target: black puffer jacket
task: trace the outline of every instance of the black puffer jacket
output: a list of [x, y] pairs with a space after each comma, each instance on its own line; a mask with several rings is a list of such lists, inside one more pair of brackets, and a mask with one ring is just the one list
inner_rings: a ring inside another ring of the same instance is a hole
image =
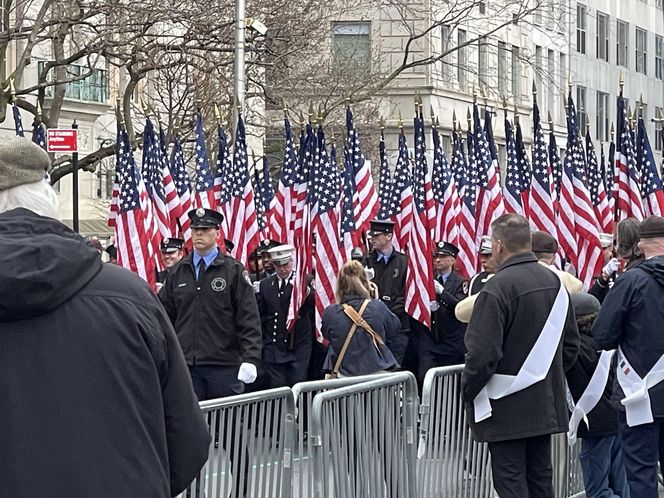
[[156, 296], [138, 277], [120, 267], [101, 263], [99, 253], [86, 245], [82, 238], [58, 222], [19, 208], [0, 215], [0, 425], [2, 432], [0, 451], [0, 496], [16, 498], [116, 498], [162, 498], [178, 494], [191, 481], [206, 460], [210, 437], [192, 388], [189, 374], [172, 327]]

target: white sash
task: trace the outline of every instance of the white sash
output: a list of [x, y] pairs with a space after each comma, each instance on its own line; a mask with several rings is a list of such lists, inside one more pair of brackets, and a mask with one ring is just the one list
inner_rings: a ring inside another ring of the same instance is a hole
[[512, 375], [494, 374], [474, 400], [475, 423], [477, 423], [489, 418], [492, 414], [490, 399], [499, 399], [527, 388], [545, 379], [549, 371], [558, 347], [566, 321], [569, 303], [569, 296], [561, 280], [560, 286], [555, 300], [546, 322], [533, 347], [516, 376]]
[[567, 435], [569, 445], [572, 446], [576, 443], [578, 427], [582, 419], [586, 422], [586, 426], [589, 428], [588, 420], [585, 416], [593, 410], [601, 398], [605, 389], [608, 379], [610, 370], [610, 366], [615, 350], [609, 351], [602, 351], [596, 368], [586, 388], [576, 404], [573, 408], [569, 423]]
[[620, 348], [618, 348], [618, 358], [617, 375], [618, 381], [626, 397], [621, 402], [625, 407], [627, 424], [631, 427], [654, 422], [648, 390], [664, 380], [664, 356], [663, 354], [643, 379], [638, 376]]

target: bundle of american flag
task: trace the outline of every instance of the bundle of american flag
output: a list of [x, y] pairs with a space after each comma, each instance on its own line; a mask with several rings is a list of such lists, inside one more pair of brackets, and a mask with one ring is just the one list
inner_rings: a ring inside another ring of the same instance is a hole
[[[396, 164], [392, 173], [383, 131], [378, 144], [380, 191], [374, 185], [370, 162], [366, 160], [352, 112], [346, 109], [346, 134], [342, 152], [328, 142], [322, 125], [310, 122], [302, 125], [298, 144], [286, 114], [284, 121], [284, 160], [274, 189], [267, 159], [249, 161], [244, 120], [239, 116], [232, 148], [222, 127], [217, 130], [218, 145], [214, 170], [210, 167], [201, 114], [196, 115], [192, 155], [195, 162], [192, 176], [187, 169], [181, 140], [175, 136], [169, 158], [164, 132], [147, 119], [143, 133], [141, 169], [137, 169], [127, 132], [119, 126], [116, 149], [116, 176], [109, 222], [115, 229], [120, 263], [153, 284], [155, 269], [160, 267], [158, 244], [162, 237], [178, 236], [190, 241], [187, 211], [201, 206], [224, 213], [222, 236], [234, 242], [233, 256], [245, 265], [262, 240], [274, 240], [296, 246], [289, 324], [294, 324], [307, 292], [307, 275], [314, 274], [317, 325], [325, 308], [334, 302], [337, 274], [355, 246], [366, 248], [366, 231], [371, 218], [391, 219], [395, 224], [394, 246], [408, 255], [408, 269], [405, 308], [412, 317], [430, 327], [429, 305], [433, 295], [431, 257], [432, 244], [442, 239], [460, 247], [456, 270], [468, 277], [479, 270], [477, 254], [482, 235], [489, 235], [491, 222], [505, 212], [517, 212], [528, 218], [534, 230], [546, 231], [559, 240], [565, 256], [587, 288], [602, 266], [599, 233], [611, 231], [614, 220], [664, 213], [664, 192], [642, 117], [633, 131], [620, 95], [617, 143], [610, 145], [607, 169], [603, 146], [598, 157], [588, 134], [583, 141], [571, 95], [567, 101], [568, 136], [564, 162], [559, 159], [553, 130], [546, 139], [536, 101], [533, 112], [534, 133], [531, 154], [527, 152], [518, 118], [512, 124], [505, 115], [507, 162], [500, 167], [489, 110], [485, 109], [483, 123], [479, 106], [474, 103], [465, 136], [454, 120], [451, 160], [447, 159], [437, 118], [431, 123], [432, 151], [427, 150], [426, 124], [420, 104], [416, 105], [412, 154], [402, 125], [396, 146]], [[501, 187], [500, 170], [506, 174]]]

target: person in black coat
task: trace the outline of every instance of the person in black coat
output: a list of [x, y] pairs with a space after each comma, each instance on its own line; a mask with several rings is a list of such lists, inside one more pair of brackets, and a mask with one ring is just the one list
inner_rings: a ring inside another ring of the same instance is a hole
[[422, 324], [416, 325], [416, 332], [418, 336], [418, 355], [419, 363], [418, 378], [421, 383], [427, 371], [432, 368], [441, 366], [456, 365], [464, 363], [464, 336], [466, 325], [460, 322], [455, 315], [455, 310], [457, 303], [466, 297], [469, 283], [454, 270], [455, 259], [459, 251], [457, 247], [447, 242], [439, 242], [435, 244], [433, 253], [434, 281], [436, 296], [436, 300], [432, 308], [432, 326], [430, 330]]
[[[340, 269], [336, 292], [338, 304], [333, 304], [326, 309], [322, 318], [322, 335], [330, 342], [323, 369], [327, 373], [333, 372], [353, 324], [353, 320], [344, 312], [344, 305], [348, 305], [359, 313], [366, 300], [367, 304], [361, 316], [369, 325], [373, 331], [360, 327], [356, 327], [341, 361], [338, 373], [342, 376], [348, 376], [369, 374], [396, 369], [400, 366], [387, 345], [393, 336], [400, 333], [400, 322], [381, 300], [371, 298], [369, 282], [364, 267], [358, 261], [350, 261]], [[373, 335], [372, 331], [378, 335]]]
[[[473, 435], [476, 440], [489, 443], [494, 486], [500, 497], [552, 497], [551, 434], [567, 431], [568, 421], [564, 372], [577, 360], [579, 341], [578, 331], [567, 293], [557, 275], [539, 263], [531, 250], [531, 234], [528, 220], [518, 214], [505, 214], [492, 223], [492, 255], [499, 267], [494, 277], [489, 280], [478, 295], [465, 336], [466, 360], [462, 376], [463, 393]], [[528, 372], [536, 372], [548, 364], [548, 369], [541, 372], [543, 380], [530, 378], [515, 391], [500, 396], [501, 391], [493, 387], [523, 372], [524, 363], [542, 335], [545, 342], [558, 340], [558, 348], [542, 351], [528, 366]], [[549, 316], [555, 307], [554, 322], [549, 322]], [[544, 328], [548, 321], [552, 327]]]
[[652, 216], [642, 222], [639, 227], [639, 248], [645, 256], [645, 261], [620, 275], [606, 296], [592, 329], [592, 334], [600, 348], [607, 350], [619, 348], [617, 378], [614, 384], [612, 400], [619, 411], [619, 425], [626, 471], [632, 497], [654, 498], [658, 497], [657, 486], [657, 461], [664, 467], [664, 454], [660, 454], [659, 447], [664, 447], [664, 382], [649, 386], [646, 397], [639, 398], [646, 403], [640, 408], [630, 403], [631, 416], [625, 412], [626, 406], [622, 402], [626, 395], [620, 381], [621, 375], [626, 386], [637, 386], [642, 380], [664, 357], [664, 335], [661, 330], [664, 319], [664, 229], [664, 218]]
[[245, 383], [255, 382], [261, 357], [261, 330], [257, 304], [248, 273], [238, 261], [224, 255], [215, 245], [223, 215], [210, 209], [200, 208], [189, 212], [194, 250], [173, 269], [159, 295], [177, 333], [191, 374], [195, 392], [201, 401], [243, 393]]
[[[582, 439], [579, 457], [582, 469], [586, 496], [590, 498], [608, 496], [622, 498], [629, 498], [629, 493], [620, 440], [618, 433], [618, 418], [616, 409], [611, 402], [611, 396], [615, 366], [611, 366], [604, 388], [604, 392], [594, 408], [587, 413], [585, 419], [580, 421], [576, 435]], [[580, 334], [580, 347], [578, 359], [566, 374], [569, 389], [573, 402], [577, 404], [587, 388], [598, 366], [600, 358], [599, 348], [595, 340], [590, 334], [591, 327], [600, 309], [600, 303], [594, 296], [582, 292], [570, 294], [570, 300], [574, 310]], [[572, 435], [568, 431], [568, 439]]]
[[256, 295], [262, 326], [263, 349], [262, 358], [268, 388], [288, 386], [307, 380], [307, 372], [312, 348], [313, 334], [314, 293], [309, 286], [308, 294], [298, 313], [298, 318], [292, 331], [287, 330], [287, 320], [292, 292], [294, 246], [282, 245], [268, 250], [276, 270], [276, 274], [260, 280], [259, 291]]
[[368, 234], [373, 251], [369, 254], [367, 264], [374, 272], [373, 283], [377, 286], [379, 293], [379, 298], [399, 319], [401, 324], [400, 333], [391, 338], [389, 347], [397, 360], [406, 369], [417, 372], [417, 349], [415, 340], [411, 340], [415, 334], [411, 335], [411, 319], [405, 310], [405, 286], [408, 263], [406, 255], [395, 250], [392, 243], [394, 224], [391, 220], [372, 220]]
[[98, 251], [87, 246], [82, 237], [55, 219], [58, 211], [57, 193], [42, 179], [50, 161], [46, 152], [26, 138], [15, 138], [0, 143], [0, 328], [0, 424], [3, 433], [0, 448], [0, 496], [15, 498], [118, 498], [168, 497], [178, 495], [198, 473], [207, 458], [210, 439], [205, 420], [199, 408], [173, 327], [154, 293], [137, 275], [115, 265], [101, 263]]

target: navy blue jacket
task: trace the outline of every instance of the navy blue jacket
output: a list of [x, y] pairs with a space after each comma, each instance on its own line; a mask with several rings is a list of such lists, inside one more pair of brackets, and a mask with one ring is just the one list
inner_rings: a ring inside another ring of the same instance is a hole
[[292, 285], [289, 281], [280, 292], [278, 277], [274, 274], [260, 281], [260, 292], [256, 294], [256, 298], [261, 319], [263, 346], [263, 361], [273, 363], [284, 363], [292, 361], [308, 359], [311, 353], [313, 333], [314, 293], [312, 289], [300, 308], [298, 319], [291, 334], [287, 328], [287, 320], [292, 291]]
[[115, 265], [101, 263], [98, 251], [87, 246], [81, 237], [56, 220], [44, 218], [22, 208], [0, 214], [0, 426], [3, 432], [0, 447], [0, 496], [16, 498], [46, 497], [55, 498], [160, 498], [176, 495], [194, 478], [207, 458], [210, 435], [193, 391], [188, 369], [171, 323], [154, 293], [136, 275]]
[[[382, 370], [393, 370], [400, 366], [387, 345], [380, 345], [377, 351], [370, 335], [358, 327], [344, 356], [340, 369], [340, 373], [347, 376], [369, 374]], [[341, 350], [353, 323], [343, 310], [342, 304], [335, 304], [328, 307], [325, 311], [322, 318], [322, 334], [330, 342], [323, 369], [326, 373], [332, 371], [336, 363], [338, 354]], [[379, 300], [371, 299], [362, 316], [369, 324], [383, 339], [384, 343], [389, 344], [391, 338], [399, 333], [401, 325], [398, 318]], [[349, 296], [345, 302], [359, 312], [363, 299], [356, 296]]]
[[[607, 294], [592, 329], [592, 334], [601, 349], [610, 350], [620, 346], [631, 365], [640, 377], [644, 377], [664, 352], [664, 336], [662, 329], [664, 322], [664, 256], [658, 256], [645, 261], [621, 275]], [[664, 382], [648, 390], [654, 417], [664, 417]], [[614, 383], [613, 399], [618, 409], [625, 411], [619, 401], [625, 396], [616, 379]]]

